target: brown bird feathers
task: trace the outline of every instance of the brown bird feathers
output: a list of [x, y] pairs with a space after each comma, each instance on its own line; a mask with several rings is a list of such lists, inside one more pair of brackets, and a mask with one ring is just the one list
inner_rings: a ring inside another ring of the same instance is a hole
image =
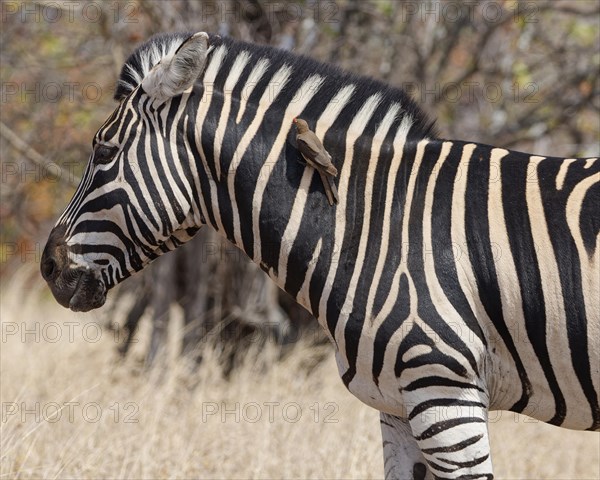
[[330, 154], [326, 151], [320, 139], [310, 130], [306, 121], [299, 118], [293, 119], [297, 129], [297, 134], [296, 138], [297, 146], [302, 156], [308, 165], [316, 169], [320, 176], [330, 205], [338, 204], [338, 194], [334, 179], [338, 173], [336, 167], [333, 165]]

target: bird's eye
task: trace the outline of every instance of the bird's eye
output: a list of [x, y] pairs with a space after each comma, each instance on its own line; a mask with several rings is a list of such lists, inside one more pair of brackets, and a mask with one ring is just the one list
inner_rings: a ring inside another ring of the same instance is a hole
[[111, 162], [118, 151], [118, 147], [114, 146], [110, 146], [101, 144], [97, 144], [94, 150], [94, 164], [107, 164]]

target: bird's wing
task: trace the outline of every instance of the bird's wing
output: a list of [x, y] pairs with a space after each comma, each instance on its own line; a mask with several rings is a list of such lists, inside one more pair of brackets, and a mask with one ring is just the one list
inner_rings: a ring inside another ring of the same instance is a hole
[[323, 168], [328, 174], [333, 176], [337, 176], [337, 168], [333, 165], [330, 154], [325, 150], [321, 150], [314, 159], [314, 162]]
[[318, 166], [324, 168], [329, 175], [337, 176], [337, 170], [332, 163], [330, 154], [326, 151], [320, 142], [315, 142], [312, 138], [299, 135], [297, 139], [298, 148], [305, 159], [309, 159]]
[[322, 146], [314, 143], [310, 138], [306, 138], [301, 134], [297, 136], [297, 144], [300, 151], [303, 155], [313, 159], [317, 156]]
[[313, 131], [309, 130], [302, 133], [298, 134], [298, 137], [303, 141], [309, 145], [311, 149], [317, 151], [324, 148], [321, 140]]

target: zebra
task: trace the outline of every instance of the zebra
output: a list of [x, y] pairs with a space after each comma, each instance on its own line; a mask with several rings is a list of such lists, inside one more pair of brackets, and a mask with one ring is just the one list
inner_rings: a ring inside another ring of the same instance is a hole
[[[489, 410], [521, 412], [543, 422], [578, 430], [600, 430], [600, 235], [600, 163], [597, 158], [569, 159], [532, 155], [476, 143], [439, 139], [431, 120], [403, 90], [292, 53], [199, 32], [155, 35], [135, 51], [123, 66], [115, 96], [120, 104], [95, 135], [91, 155], [79, 187], [49, 235], [41, 260], [41, 273], [59, 304], [79, 312], [102, 307], [108, 290], [165, 253], [185, 243], [203, 226], [208, 224], [242, 250], [300, 304], [315, 315], [334, 346], [338, 371], [348, 391], [380, 412], [385, 478], [493, 478], [487, 422]], [[303, 117], [328, 150], [338, 171], [339, 205], [330, 206], [317, 174], [299, 161], [292, 118]]]

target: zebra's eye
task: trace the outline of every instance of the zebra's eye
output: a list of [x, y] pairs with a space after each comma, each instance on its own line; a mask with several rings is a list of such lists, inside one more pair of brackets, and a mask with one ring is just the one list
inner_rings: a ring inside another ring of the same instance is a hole
[[114, 146], [109, 146], [101, 144], [97, 144], [94, 151], [94, 164], [106, 164], [111, 162], [118, 151], [118, 147]]

